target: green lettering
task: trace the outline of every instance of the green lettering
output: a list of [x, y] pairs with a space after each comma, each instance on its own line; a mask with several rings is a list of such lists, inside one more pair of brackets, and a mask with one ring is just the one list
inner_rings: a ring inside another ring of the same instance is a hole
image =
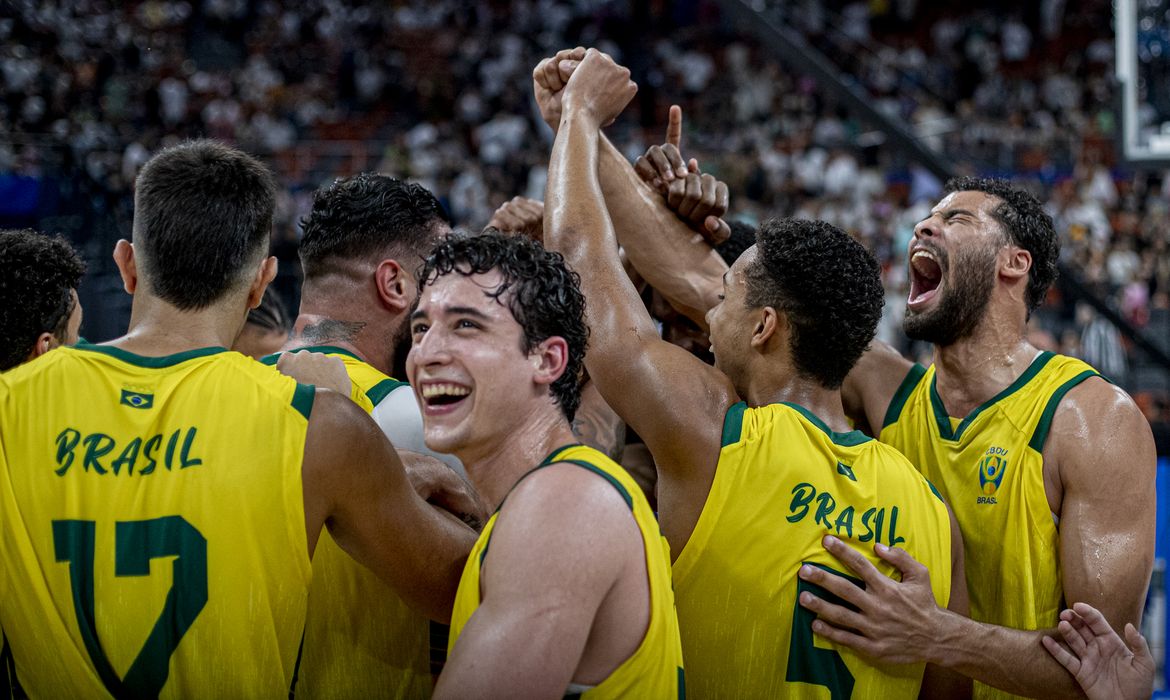
[[180, 431], [176, 430], [171, 435], [168, 441], [166, 449], [164, 465], [167, 470], [172, 470], [173, 459]]
[[874, 528], [875, 536], [875, 542], [881, 542], [881, 534], [883, 530], [883, 525], [885, 518], [886, 509], [882, 508], [877, 511]]
[[183, 444], [180, 456], [180, 468], [184, 469], [202, 464], [202, 459], [198, 458], [190, 458], [190, 452], [197, 430], [195, 427], [190, 427], [186, 435]]
[[839, 536], [844, 528], [847, 537], [852, 539], [853, 529], [853, 521], [855, 510], [853, 506], [847, 506], [838, 516], [835, 523], [836, 532]]
[[889, 536], [888, 541], [889, 546], [894, 547], [905, 541], [905, 539], [896, 535], [896, 526], [898, 514], [898, 507], [894, 505], [891, 509], [891, 515], [888, 536]]
[[117, 444], [110, 436], [100, 433], [95, 433], [85, 437], [82, 441], [86, 447], [86, 451], [83, 462], [83, 468], [88, 471], [91, 467], [98, 474], [106, 474], [106, 469], [97, 461], [102, 457], [111, 452]]
[[142, 443], [142, 438], [136, 437], [126, 446], [118, 457], [112, 462], [111, 467], [116, 476], [124, 465], [127, 469], [127, 475], [132, 474]]
[[865, 533], [858, 538], [859, 542], [870, 542], [874, 537], [874, 530], [870, 523], [871, 520], [877, 510], [876, 508], [870, 508], [863, 513], [861, 520], [861, 524], [865, 529]]
[[81, 435], [77, 430], [70, 428], [66, 428], [56, 438], [57, 447], [56, 460], [60, 468], [55, 471], [56, 475], [63, 476], [72, 464], [74, 460], [74, 456], [73, 452], [80, 441]]
[[824, 525], [827, 530], [832, 530], [833, 526], [828, 517], [835, 509], [835, 500], [831, 494], [824, 492], [817, 497], [818, 504], [817, 511], [814, 517], [814, 523], [820, 523]]
[[792, 489], [793, 498], [790, 504], [790, 511], [792, 514], [787, 517], [787, 521], [791, 523], [798, 522], [807, 516], [809, 509], [809, 505], [816, 494], [816, 489], [811, 484], [805, 483], [800, 483]]
[[153, 473], [157, 465], [157, 461], [155, 458], [154, 453], [162, 442], [162, 435], [156, 434], [148, 439], [144, 445], [143, 454], [148, 461], [146, 466], [140, 470], [140, 475], [145, 475]]

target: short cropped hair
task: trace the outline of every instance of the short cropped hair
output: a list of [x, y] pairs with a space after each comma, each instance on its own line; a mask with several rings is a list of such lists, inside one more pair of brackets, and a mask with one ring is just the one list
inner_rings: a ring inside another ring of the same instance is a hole
[[879, 264], [864, 247], [845, 232], [825, 222], [782, 219], [773, 219], [763, 222], [757, 232], [758, 255], [746, 270], [748, 305], [755, 308], [770, 306], [785, 314], [791, 330], [790, 348], [797, 373], [829, 389], [839, 388], [874, 336], [884, 302]]
[[362, 173], [355, 176], [336, 180], [331, 185], [316, 190], [311, 212], [302, 222], [303, 231], [299, 251], [305, 277], [310, 278], [329, 273], [334, 260], [368, 259], [377, 256], [411, 258], [417, 264], [436, 242], [435, 222], [447, 222], [447, 217], [437, 198], [423, 186], [377, 173]]
[[528, 353], [549, 337], [562, 337], [569, 346], [566, 370], [550, 387], [550, 392], [568, 421], [572, 421], [581, 400], [581, 383], [589, 331], [585, 318], [585, 298], [580, 289], [580, 276], [568, 267], [560, 253], [549, 251], [528, 237], [503, 235], [495, 228], [487, 228], [482, 235], [469, 237], [453, 236], [444, 239], [425, 260], [419, 279], [420, 291], [440, 277], [453, 273], [469, 276], [498, 270], [502, 278], [500, 285], [490, 295], [507, 306], [522, 329], [522, 352]]
[[946, 194], [964, 191], [978, 191], [998, 198], [1001, 202], [992, 211], [992, 215], [1001, 225], [1010, 242], [1028, 251], [1032, 259], [1025, 299], [1029, 314], [1043, 302], [1048, 290], [1057, 278], [1060, 243], [1051, 217], [1045, 212], [1041, 203], [1030, 193], [1012, 186], [1006, 180], [971, 177], [949, 179], [944, 188]]
[[136, 181], [134, 228], [134, 242], [144, 279], [152, 292], [180, 310], [195, 310], [209, 307], [241, 282], [249, 264], [268, 250], [275, 203], [276, 184], [268, 167], [241, 151], [211, 140], [195, 140], [161, 151], [145, 164]]
[[75, 303], [72, 292], [77, 288], [85, 270], [85, 264], [72, 246], [59, 236], [49, 236], [29, 229], [0, 231], [0, 372], [22, 364], [32, 351], [37, 338], [41, 333], [48, 332], [64, 343], [67, 324]]

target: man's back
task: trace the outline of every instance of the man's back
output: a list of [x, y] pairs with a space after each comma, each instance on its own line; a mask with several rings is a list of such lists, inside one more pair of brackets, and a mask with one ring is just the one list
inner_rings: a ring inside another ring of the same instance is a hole
[[948, 604], [951, 577], [950, 526], [947, 510], [930, 486], [899, 453], [857, 432], [833, 433], [813, 414], [794, 404], [778, 403], [752, 409], [740, 402], [727, 411], [718, 469], [701, 517], [673, 568], [689, 687], [696, 697], [820, 697], [826, 687], [843, 697], [904, 697], [916, 694], [923, 676], [923, 665], [874, 667], [852, 652], [815, 643], [811, 626], [815, 615], [797, 605], [798, 593], [814, 588], [796, 577], [803, 563], [832, 570], [838, 568], [820, 541], [830, 533], [862, 552], [888, 576], [893, 568], [873, 556], [874, 544], [902, 547], [929, 566], [935, 599], [944, 607]]
[[287, 694], [294, 674], [310, 576], [301, 471], [313, 390], [237, 354], [209, 347], [163, 357], [143, 357], [111, 347], [85, 345], [61, 350], [0, 377], [0, 616], [22, 685], [34, 697], [100, 697], [110, 695], [275, 697]]

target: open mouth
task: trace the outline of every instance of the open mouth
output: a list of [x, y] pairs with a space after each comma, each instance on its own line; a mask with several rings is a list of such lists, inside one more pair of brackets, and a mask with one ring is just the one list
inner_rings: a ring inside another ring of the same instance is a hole
[[424, 411], [430, 415], [445, 413], [454, 410], [470, 396], [472, 392], [471, 388], [460, 384], [449, 382], [428, 382], [421, 385], [420, 390]]
[[920, 248], [912, 254], [910, 262], [910, 278], [911, 284], [907, 302], [911, 308], [919, 307], [927, 303], [937, 295], [942, 282], [942, 268], [938, 258], [931, 252]]

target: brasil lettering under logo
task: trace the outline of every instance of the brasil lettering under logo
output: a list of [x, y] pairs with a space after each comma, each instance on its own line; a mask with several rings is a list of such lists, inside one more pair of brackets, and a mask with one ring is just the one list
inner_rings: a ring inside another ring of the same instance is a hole
[[981, 492], [985, 495], [978, 499], [978, 503], [996, 503], [995, 495], [1000, 486], [1008, 464], [1006, 457], [1007, 450], [993, 446], [979, 463], [979, 475]]

